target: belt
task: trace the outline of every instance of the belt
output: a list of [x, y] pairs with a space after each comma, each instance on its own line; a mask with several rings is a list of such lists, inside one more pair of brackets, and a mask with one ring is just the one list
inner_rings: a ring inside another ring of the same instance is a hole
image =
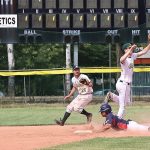
[[89, 95], [94, 93], [87, 93], [85, 94], [78, 94], [81, 95]]
[[123, 83], [124, 82], [128, 84], [126, 85], [130, 85], [131, 84], [122, 80], [119, 81], [122, 82]]

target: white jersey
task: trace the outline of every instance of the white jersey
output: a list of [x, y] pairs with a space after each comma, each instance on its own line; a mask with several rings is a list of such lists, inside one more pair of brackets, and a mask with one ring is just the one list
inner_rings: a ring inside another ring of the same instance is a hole
[[76, 89], [77, 88], [79, 94], [82, 95], [89, 94], [93, 93], [93, 88], [88, 86], [89, 85], [85, 85], [79, 82], [81, 80], [79, 79], [84, 79], [89, 82], [91, 81], [88, 77], [87, 75], [81, 74], [80, 75], [78, 78], [73, 77], [72, 80], [73, 85]]
[[119, 79], [126, 82], [131, 83], [132, 82], [132, 78], [134, 66], [134, 61], [137, 57], [137, 53], [132, 53], [131, 57], [129, 57], [125, 60], [123, 64], [121, 62], [121, 69], [122, 69], [120, 78]]

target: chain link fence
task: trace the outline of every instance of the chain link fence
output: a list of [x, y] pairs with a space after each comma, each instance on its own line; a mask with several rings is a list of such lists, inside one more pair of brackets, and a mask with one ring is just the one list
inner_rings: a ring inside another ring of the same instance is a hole
[[[15, 97], [14, 99], [25, 102], [29, 101], [32, 102], [50, 102], [48, 103], [58, 102], [60, 97], [61, 102], [63, 102], [63, 98], [66, 94], [66, 90], [65, 75], [44, 75], [42, 76], [15, 76]], [[90, 74], [87, 74], [92, 81], [94, 86], [93, 85], [94, 92], [93, 94], [96, 99], [103, 99], [107, 92], [111, 90], [111, 91], [116, 92], [116, 87], [115, 87], [118, 76], [118, 74], [117, 73], [113, 73], [112, 72], [111, 77], [109, 73], [94, 73]], [[132, 92], [133, 97], [139, 98], [137, 99], [139, 100], [149, 100], [150, 90], [150, 72], [135, 72], [133, 77]], [[8, 85], [8, 77], [0, 77], [0, 95], [2, 101], [4, 98], [7, 102], [7, 100], [11, 101], [13, 98], [8, 97], [7, 91]]]

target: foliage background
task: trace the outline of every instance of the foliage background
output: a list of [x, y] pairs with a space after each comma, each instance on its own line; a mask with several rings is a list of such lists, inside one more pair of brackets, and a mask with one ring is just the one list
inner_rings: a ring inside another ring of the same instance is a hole
[[[15, 44], [14, 47], [15, 66], [15, 70], [34, 69], [44, 69], [61, 68], [65, 68], [65, 63], [66, 65], [65, 58], [66, 57], [65, 50], [65, 45], [61, 44], [38, 44], [34, 45], [34, 44], [30, 45], [26, 44]], [[20, 96], [24, 95], [24, 81], [26, 86], [27, 91], [27, 95], [34, 95], [38, 96], [49, 95], [63, 95], [64, 93], [64, 83], [65, 77], [61, 75], [50, 75], [48, 76], [35, 76], [19, 77], [15, 77], [15, 94], [16, 96]], [[103, 67], [101, 66], [108, 67], [109, 65], [109, 52], [108, 45], [104, 44], [94, 45], [96, 44], [82, 44], [80, 45], [79, 46], [79, 66], [82, 67]], [[7, 50], [6, 45], [2, 44], [1, 46], [0, 44], [0, 70], [8, 70], [7, 55]], [[8, 77], [0, 77], [0, 91], [1, 91], [7, 95], [7, 93]], [[112, 66], [116, 66], [116, 52], [114, 44], [111, 51], [112, 53]], [[99, 78], [99, 74], [93, 74], [95, 75], [88, 75], [93, 79]], [[71, 58], [73, 58], [73, 46], [71, 49]], [[99, 87], [95, 85], [94, 88], [98, 90]], [[70, 61], [72, 62], [71, 67], [73, 66], [73, 59]], [[108, 75], [106, 75], [105, 78], [108, 78]], [[106, 88], [108, 86], [107, 82], [106, 84]], [[116, 77], [116, 75], [113, 76]]]

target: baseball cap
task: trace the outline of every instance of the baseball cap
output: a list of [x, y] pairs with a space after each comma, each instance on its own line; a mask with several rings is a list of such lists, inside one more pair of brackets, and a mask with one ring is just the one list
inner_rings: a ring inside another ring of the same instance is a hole
[[131, 47], [131, 43], [127, 43], [122, 46], [122, 50], [125, 51], [125, 49], [127, 49], [130, 45]]
[[73, 66], [73, 70], [80, 69], [79, 66]]

